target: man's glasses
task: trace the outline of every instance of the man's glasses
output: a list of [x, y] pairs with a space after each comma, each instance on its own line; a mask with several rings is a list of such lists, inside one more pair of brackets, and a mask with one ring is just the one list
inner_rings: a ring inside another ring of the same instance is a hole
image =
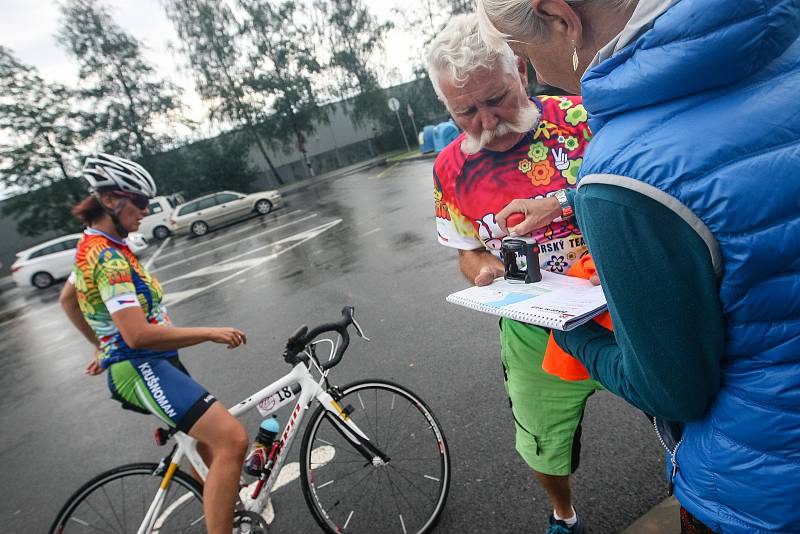
[[143, 210], [149, 206], [150, 199], [144, 196], [126, 192], [119, 191], [115, 191], [114, 195], [125, 198], [131, 201], [134, 206], [140, 210]]

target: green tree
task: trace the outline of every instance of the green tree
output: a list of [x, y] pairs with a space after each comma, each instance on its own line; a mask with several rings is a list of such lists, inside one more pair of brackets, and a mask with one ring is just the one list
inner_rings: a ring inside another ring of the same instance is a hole
[[313, 135], [319, 123], [327, 121], [327, 112], [318, 103], [311, 78], [320, 72], [321, 67], [307, 38], [311, 33], [307, 17], [293, 0], [273, 4], [258, 0], [239, 0], [238, 4], [248, 16], [241, 28], [254, 47], [249, 57], [249, 72], [244, 79], [245, 85], [271, 102], [271, 114], [268, 120], [269, 130], [282, 133], [272, 138], [286, 149], [293, 143], [303, 156], [309, 175], [315, 175], [305, 147], [306, 136]]
[[249, 145], [246, 141], [246, 134], [239, 132], [231, 132], [209, 140], [205, 140], [157, 155], [151, 160], [149, 170], [158, 182], [159, 190], [165, 193], [182, 193], [189, 199], [210, 192], [222, 189], [230, 189], [242, 192], [251, 192], [257, 174], [248, 164]]
[[314, 3], [316, 27], [327, 47], [327, 71], [332, 72], [336, 85], [335, 94], [341, 99], [354, 98], [351, 105], [346, 109], [356, 124], [361, 124], [366, 119], [375, 119], [384, 114], [385, 100], [379, 86], [377, 72], [371, 63], [375, 55], [382, 49], [385, 35], [394, 25], [390, 22], [379, 23], [361, 0], [321, 0]]
[[83, 140], [79, 133], [82, 116], [72, 110], [77, 108], [75, 94], [64, 86], [47, 82], [41, 78], [35, 69], [20, 62], [8, 48], [0, 46], [0, 184], [18, 195], [3, 204], [3, 213], [16, 217], [19, 231], [26, 235], [36, 235], [52, 230], [77, 227], [70, 214], [70, 207], [82, 197], [86, 191], [80, 180], [75, 178], [76, 172], [78, 146]]
[[244, 84], [242, 66], [238, 61], [245, 53], [240, 45], [240, 25], [227, 5], [211, 0], [163, 0], [167, 15], [175, 27], [180, 39], [180, 47], [193, 73], [198, 92], [209, 106], [210, 118], [226, 120], [246, 130], [269, 166], [278, 184], [285, 183], [271, 161], [257, 125], [266, 119], [263, 109], [268, 104]]
[[68, 0], [62, 6], [62, 26], [56, 37], [78, 63], [83, 96], [90, 101], [94, 111], [90, 127], [101, 141], [106, 151], [129, 157], [146, 158], [170, 143], [171, 139], [156, 127], [159, 121], [180, 120], [182, 108], [179, 89], [175, 85], [158, 78], [154, 69], [143, 56], [141, 43], [116, 24], [107, 7], [96, 0]]
[[81, 226], [79, 222], [71, 213], [71, 208], [87, 194], [87, 189], [84, 181], [80, 178], [69, 178], [53, 182], [49, 184], [15, 196], [3, 202], [3, 214], [13, 216], [17, 222], [17, 230], [20, 234], [28, 236], [35, 236], [54, 231], [65, 233], [80, 231]]

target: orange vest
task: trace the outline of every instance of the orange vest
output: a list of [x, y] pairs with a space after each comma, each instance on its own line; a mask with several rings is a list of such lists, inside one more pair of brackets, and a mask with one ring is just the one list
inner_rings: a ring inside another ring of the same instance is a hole
[[[559, 377], [564, 380], [577, 381], [590, 378], [588, 371], [584, 365], [578, 360], [561, 349], [555, 341], [551, 332], [541, 368], [546, 372]], [[587, 254], [574, 263], [566, 274], [570, 276], [588, 279], [598, 273], [591, 256]], [[610, 314], [606, 311], [593, 320], [608, 330], [613, 330]]]

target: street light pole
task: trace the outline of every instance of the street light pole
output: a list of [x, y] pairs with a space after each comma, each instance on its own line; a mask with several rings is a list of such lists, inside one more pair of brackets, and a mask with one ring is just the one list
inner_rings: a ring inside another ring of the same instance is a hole
[[410, 105], [411, 104], [407, 104], [407, 113], [411, 120], [412, 121], [413, 131], [416, 137], [415, 138], [417, 142], [418, 145], [419, 143], [419, 133], [420, 133], [416, 125], [414, 117], [414, 113]]
[[400, 126], [400, 130], [403, 137], [406, 148], [410, 153], [410, 146], [408, 142], [406, 134], [404, 130], [400, 116], [399, 111], [400, 104], [397, 98], [391, 97], [387, 102], [389, 109], [395, 112]]

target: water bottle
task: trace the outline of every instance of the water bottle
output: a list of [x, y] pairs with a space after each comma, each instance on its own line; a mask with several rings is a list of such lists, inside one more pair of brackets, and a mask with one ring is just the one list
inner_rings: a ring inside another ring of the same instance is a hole
[[266, 465], [271, 450], [276, 437], [279, 431], [279, 425], [276, 417], [272, 416], [263, 420], [260, 425], [258, 433], [253, 443], [251, 450], [246, 459], [244, 465], [244, 469], [247, 474], [254, 476], [259, 476]]

